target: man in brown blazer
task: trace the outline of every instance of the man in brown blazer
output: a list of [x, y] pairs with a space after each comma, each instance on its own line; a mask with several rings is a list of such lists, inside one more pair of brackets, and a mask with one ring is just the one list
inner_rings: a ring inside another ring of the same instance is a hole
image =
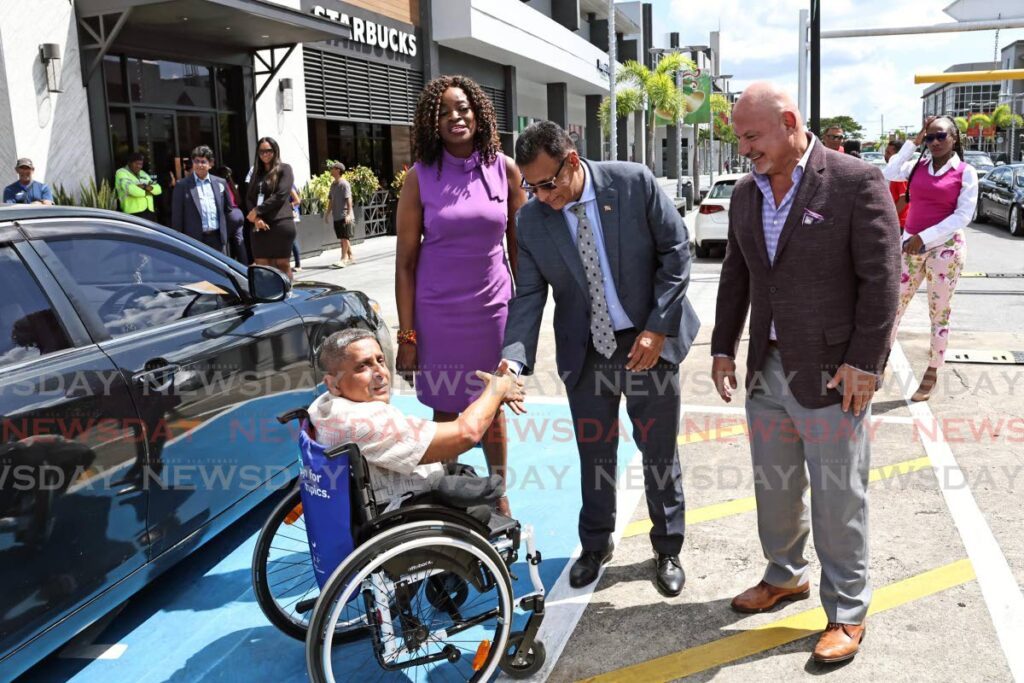
[[[732, 608], [745, 613], [766, 611], [781, 602], [809, 597], [810, 586], [804, 549], [811, 526], [822, 567], [820, 597], [830, 623], [813, 651], [815, 660], [828, 663], [851, 659], [859, 648], [871, 594], [868, 573], [867, 491], [870, 451], [867, 429], [873, 395], [887, 362], [899, 288], [899, 223], [884, 180], [877, 167], [828, 149], [805, 129], [797, 106], [784, 92], [765, 82], [748, 87], [732, 111], [741, 154], [752, 160], [753, 172], [736, 183], [731, 202], [728, 244], [721, 274], [712, 344], [713, 374], [720, 396], [729, 402], [737, 385], [734, 359], [750, 305], [746, 408], [755, 478], [759, 536], [768, 565], [761, 582], [734, 598]], [[812, 493], [809, 515], [805, 495], [808, 486]]]

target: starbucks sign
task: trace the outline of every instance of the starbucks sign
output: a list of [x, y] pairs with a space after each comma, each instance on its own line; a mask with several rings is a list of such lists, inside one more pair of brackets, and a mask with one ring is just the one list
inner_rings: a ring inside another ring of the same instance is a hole
[[351, 33], [350, 40], [357, 43], [380, 48], [388, 52], [413, 57], [417, 56], [417, 43], [415, 35], [380, 22], [364, 19], [360, 17], [352, 16], [345, 12], [324, 7], [316, 4], [310, 11], [315, 16], [338, 23], [348, 28]]

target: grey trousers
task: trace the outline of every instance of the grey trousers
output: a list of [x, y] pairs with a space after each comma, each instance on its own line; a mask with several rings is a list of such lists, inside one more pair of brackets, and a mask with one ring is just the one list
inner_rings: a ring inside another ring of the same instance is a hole
[[632, 373], [625, 370], [628, 353], [638, 334], [635, 330], [616, 332], [617, 349], [611, 359], [605, 359], [590, 344], [581, 376], [576, 385], [567, 390], [581, 464], [581, 483], [582, 505], [579, 517], [578, 530], [583, 551], [600, 551], [605, 549], [615, 529], [617, 494], [616, 484], [620, 396], [624, 397], [636, 447], [641, 451], [644, 483], [649, 515], [652, 523], [650, 538], [654, 552], [673, 555], [680, 554], [685, 534], [685, 504], [677, 442], [680, 411], [679, 366], [661, 360], [649, 371]]
[[[751, 385], [746, 404], [754, 477], [759, 537], [768, 563], [763, 580], [772, 585], [789, 588], [806, 583], [808, 571], [804, 551], [809, 531], [813, 529], [816, 550], [822, 566], [820, 598], [829, 622], [860, 624], [866, 617], [871, 595], [868, 571], [868, 524], [867, 491], [870, 462], [869, 431], [870, 407], [858, 417], [842, 411], [840, 404], [818, 409], [803, 408], [789, 392], [778, 349], [770, 348], [762, 372]], [[808, 486], [812, 495], [808, 511]]]

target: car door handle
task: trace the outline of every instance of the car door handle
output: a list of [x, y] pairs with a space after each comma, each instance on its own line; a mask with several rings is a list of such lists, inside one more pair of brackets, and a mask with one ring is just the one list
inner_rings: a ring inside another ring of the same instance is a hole
[[132, 379], [145, 385], [152, 391], [161, 392], [167, 391], [173, 385], [176, 373], [181, 367], [180, 365], [168, 363], [151, 369], [139, 372], [133, 375]]

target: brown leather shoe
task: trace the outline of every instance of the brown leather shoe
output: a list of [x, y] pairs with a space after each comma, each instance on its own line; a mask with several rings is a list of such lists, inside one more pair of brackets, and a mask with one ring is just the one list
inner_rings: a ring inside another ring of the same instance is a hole
[[755, 586], [746, 590], [732, 600], [731, 607], [736, 611], [744, 613], [760, 613], [771, 609], [781, 602], [786, 601], [796, 601], [808, 598], [810, 594], [810, 586], [809, 582], [793, 588], [781, 588], [762, 581]]
[[813, 653], [813, 658], [816, 662], [828, 664], [842, 662], [853, 658], [858, 652], [866, 630], [864, 625], [830, 623], [820, 637]]

